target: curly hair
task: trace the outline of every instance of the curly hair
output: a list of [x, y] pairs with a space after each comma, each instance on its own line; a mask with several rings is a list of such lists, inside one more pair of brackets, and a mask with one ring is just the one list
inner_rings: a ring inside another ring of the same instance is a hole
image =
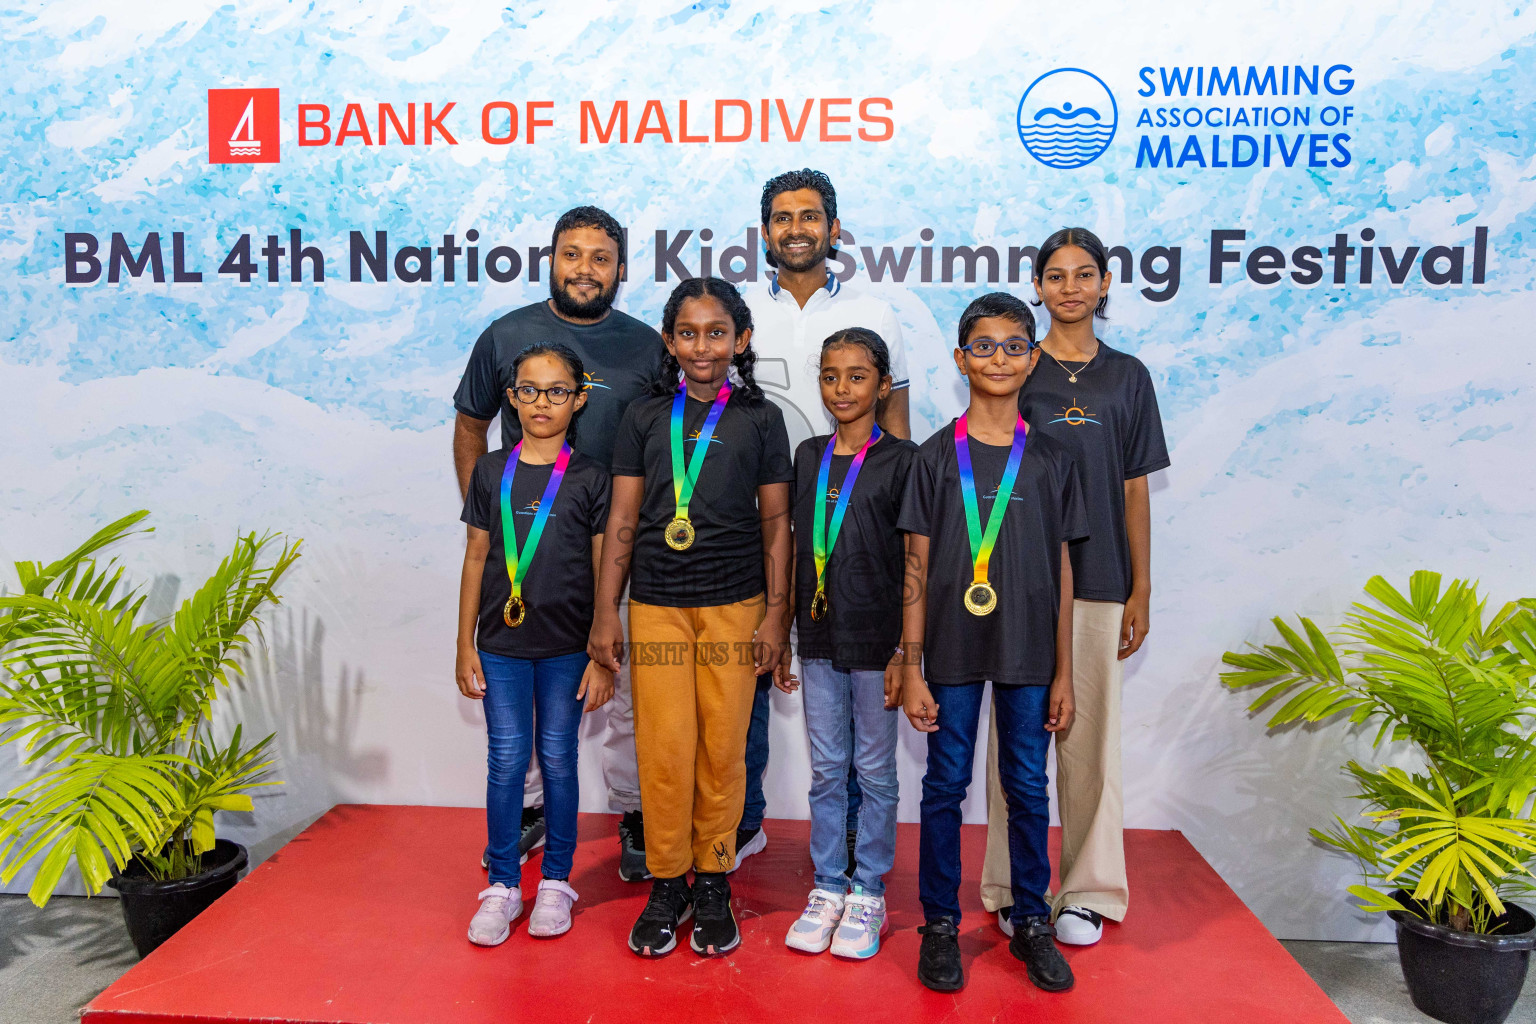
[[[737, 338], [752, 328], [753, 324], [750, 308], [734, 285], [720, 278], [703, 277], [687, 279], [678, 284], [669, 297], [663, 311], [662, 334], [666, 337], [672, 336], [682, 304], [687, 300], [708, 297], [717, 301], [731, 318]], [[756, 354], [749, 343], [743, 351], [733, 356], [732, 364], [741, 382], [738, 389], [751, 399], [761, 399], [764, 394], [754, 378]], [[681, 372], [680, 363], [664, 348], [650, 390], [655, 395], [668, 395], [676, 390]]]
[[[761, 196], [761, 224], [766, 226], [770, 220], [773, 198], [782, 193], [803, 190], [812, 190], [820, 195], [827, 226], [838, 218], [836, 192], [828, 175], [821, 171], [809, 168], [784, 172], [768, 180], [764, 185]], [[765, 260], [771, 267], [777, 267], [778, 263], [770, 250], [765, 250]], [[837, 238], [830, 238], [829, 259], [837, 254]]]

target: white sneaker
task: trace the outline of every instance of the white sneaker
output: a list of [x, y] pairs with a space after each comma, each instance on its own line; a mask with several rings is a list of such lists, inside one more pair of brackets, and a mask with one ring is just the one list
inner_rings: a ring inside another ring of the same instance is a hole
[[1066, 906], [1059, 912], [1055, 922], [1057, 943], [1072, 945], [1091, 945], [1099, 941], [1102, 936], [1102, 917], [1096, 912], [1079, 906]]
[[534, 905], [530, 915], [528, 930], [530, 936], [545, 938], [557, 936], [571, 929], [571, 906], [578, 898], [577, 893], [564, 881], [552, 879], [542, 879], [539, 885]]
[[844, 909], [845, 900], [844, 895], [813, 887], [809, 895], [807, 904], [800, 917], [791, 927], [784, 941], [788, 947], [809, 953], [819, 953], [828, 949]]
[[522, 912], [522, 899], [520, 891], [517, 887], [508, 888], [501, 883], [495, 883], [481, 892], [478, 897], [482, 902], [479, 909], [472, 919], [468, 932], [468, 938], [472, 943], [483, 946], [495, 946], [505, 941], [510, 934], [510, 925]]
[[838, 924], [830, 946], [831, 955], [849, 959], [866, 959], [874, 956], [880, 948], [880, 940], [887, 923], [885, 902], [883, 896], [868, 895], [856, 887], [846, 898], [844, 912]]
[[1014, 929], [1009, 915], [1011, 908], [1003, 908], [997, 912], [997, 919], [999, 928], [1005, 936], [1012, 938], [1014, 933]]

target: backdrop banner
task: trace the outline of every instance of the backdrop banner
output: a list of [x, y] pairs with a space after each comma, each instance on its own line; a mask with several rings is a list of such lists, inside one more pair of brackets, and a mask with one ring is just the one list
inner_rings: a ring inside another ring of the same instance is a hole
[[[25, 4], [2, 14], [0, 119], [12, 149], [0, 182], [0, 296], [9, 324], [0, 358], [0, 557], [56, 558], [107, 520], [144, 506], [158, 530], [121, 550], [160, 613], [186, 597], [240, 530], [279, 530], [306, 541], [249, 675], [226, 703], [252, 733], [277, 732], [283, 781], [225, 827], [262, 857], [336, 801], [480, 805], [485, 787], [483, 716], [453, 685], [455, 606], [464, 538], [451, 458], [452, 395], [476, 337], [494, 316], [548, 295], [550, 227], [565, 208], [596, 203], [626, 225], [630, 256], [618, 307], [654, 325], [675, 282], [707, 273], [741, 283], [766, 277], [757, 212], [762, 182], [791, 167], [825, 169], [840, 192], [838, 277], [891, 303], [908, 343], [913, 433], [921, 441], [965, 406], [951, 358], [959, 311], [989, 289], [1029, 296], [1034, 250], [1056, 227], [1084, 224], [1111, 244], [1112, 296], [1100, 337], [1145, 361], [1157, 386], [1174, 465], [1151, 479], [1154, 590], [1150, 639], [1125, 676], [1126, 825], [1182, 830], [1278, 936], [1386, 939], [1389, 925], [1351, 909], [1354, 863], [1311, 844], [1305, 830], [1357, 811], [1339, 767], [1369, 739], [1301, 728], [1271, 735], [1217, 679], [1222, 651], [1270, 636], [1269, 616], [1299, 612], [1333, 623], [1372, 573], [1400, 581], [1419, 567], [1480, 579], [1497, 602], [1530, 592], [1531, 485], [1536, 159], [1527, 111], [1536, 87], [1536, 28], [1520, 4], [1300, 2], [1182, 12], [1115, 1], [1068, 18], [1004, 4], [745, 2], [508, 6], [458, 2], [289, 5], [285, 1]], [[775, 692], [768, 814], [806, 817], [810, 771], [800, 699]], [[599, 764], [605, 712], [583, 724], [582, 807], [608, 810]], [[901, 820], [916, 820], [924, 743], [902, 725]], [[763, 348], [758, 378], [797, 417], [782, 391], [804, 367]], [[980, 765], [965, 820], [984, 821]], [[0, 785], [20, 779], [15, 750], [5, 751]]]

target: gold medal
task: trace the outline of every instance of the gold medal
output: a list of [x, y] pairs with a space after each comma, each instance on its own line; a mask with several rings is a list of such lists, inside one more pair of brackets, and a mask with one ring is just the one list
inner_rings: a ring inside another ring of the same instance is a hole
[[810, 616], [813, 622], [820, 622], [826, 615], [829, 603], [824, 589], [817, 588], [810, 605]]
[[997, 594], [989, 582], [985, 581], [975, 582], [966, 589], [964, 597], [964, 605], [971, 614], [978, 616], [986, 616], [995, 610], [997, 602]]
[[667, 545], [675, 550], [682, 551], [687, 549], [693, 544], [695, 537], [695, 529], [687, 518], [678, 517], [673, 519], [669, 524], [664, 534]]
[[527, 610], [527, 603], [519, 596], [510, 596], [504, 608], [504, 622], [510, 628], [515, 628], [521, 625], [525, 618]]

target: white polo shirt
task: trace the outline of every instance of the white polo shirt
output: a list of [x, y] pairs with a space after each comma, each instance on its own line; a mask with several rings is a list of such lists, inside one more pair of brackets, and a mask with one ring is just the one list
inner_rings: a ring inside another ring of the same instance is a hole
[[766, 394], [782, 409], [792, 452], [808, 437], [832, 432], [835, 423], [822, 404], [818, 376], [821, 347], [827, 337], [844, 328], [861, 327], [876, 331], [889, 348], [893, 389], [908, 388], [909, 380], [901, 328], [891, 307], [881, 300], [842, 284], [829, 270], [825, 286], [813, 294], [802, 309], [790, 291], [780, 288], [775, 274], [749, 288], [745, 296], [754, 320], [752, 346], [757, 356], [754, 375]]

